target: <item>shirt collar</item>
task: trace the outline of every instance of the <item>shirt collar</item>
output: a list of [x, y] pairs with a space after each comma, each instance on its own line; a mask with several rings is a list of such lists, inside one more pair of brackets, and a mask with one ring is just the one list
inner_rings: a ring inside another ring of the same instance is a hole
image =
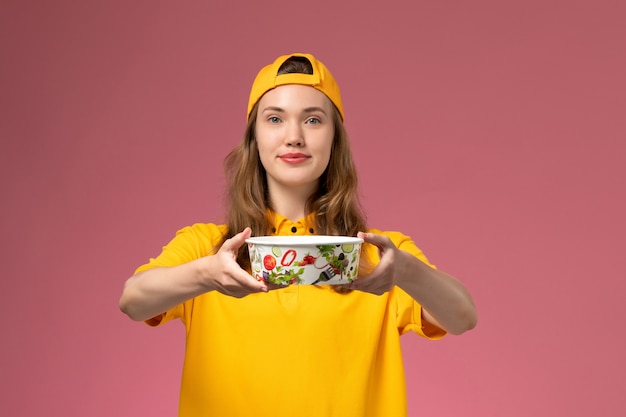
[[297, 221], [293, 221], [275, 212], [269, 212], [270, 216], [273, 221], [272, 235], [316, 235], [315, 224], [315, 213], [312, 213]]

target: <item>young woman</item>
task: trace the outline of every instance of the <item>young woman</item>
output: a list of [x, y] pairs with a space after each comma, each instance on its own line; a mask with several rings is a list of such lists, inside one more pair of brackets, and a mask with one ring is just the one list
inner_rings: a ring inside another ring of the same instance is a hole
[[[399, 335], [412, 331], [428, 339], [441, 338], [445, 333], [460, 334], [476, 326], [476, 311], [470, 294], [458, 280], [432, 267], [410, 238], [399, 233], [367, 229], [357, 198], [357, 178], [343, 122], [344, 113], [338, 86], [328, 69], [311, 54], [283, 55], [261, 70], [252, 86], [248, 108], [248, 122], [243, 141], [225, 160], [229, 189], [226, 225], [197, 224], [181, 229], [157, 258], [142, 266], [126, 281], [119, 306], [130, 318], [157, 326], [177, 317], [186, 327], [186, 348], [179, 407], [179, 416], [380, 416], [407, 416], [405, 385]], [[253, 235], [313, 235], [357, 235], [364, 240], [360, 270], [367, 273], [345, 286], [297, 285], [277, 288], [250, 276], [246, 239]]]

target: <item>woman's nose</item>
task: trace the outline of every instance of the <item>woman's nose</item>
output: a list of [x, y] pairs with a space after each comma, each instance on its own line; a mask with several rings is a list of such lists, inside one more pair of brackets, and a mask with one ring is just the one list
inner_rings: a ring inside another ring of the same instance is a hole
[[288, 127], [286, 134], [286, 139], [287, 145], [292, 146], [304, 146], [304, 138], [303, 133], [301, 128], [297, 123]]

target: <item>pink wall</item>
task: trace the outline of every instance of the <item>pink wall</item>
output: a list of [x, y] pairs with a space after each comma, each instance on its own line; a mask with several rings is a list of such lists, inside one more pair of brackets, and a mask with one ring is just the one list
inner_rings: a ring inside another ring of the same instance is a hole
[[48, 2], [3, 1], [0, 10], [0, 159], [2, 258], [0, 265], [0, 305], [2, 317], [0, 416], [174, 416], [183, 350], [183, 328], [175, 322], [156, 331], [126, 319], [116, 308], [123, 281], [181, 227], [196, 221], [221, 221], [221, 160], [242, 134], [248, 88], [259, 66], [285, 52], [310, 51], [326, 62], [340, 81], [371, 226], [401, 230], [413, 237], [436, 265], [462, 279], [475, 295], [481, 323], [472, 333], [431, 343], [409, 334], [404, 339], [411, 416], [624, 416], [624, 271], [626, 147], [626, 52], [625, 7], [622, 1], [387, 1], [375, 6], [326, 0], [289, 7], [282, 2], [120, 1], [62, 1]]

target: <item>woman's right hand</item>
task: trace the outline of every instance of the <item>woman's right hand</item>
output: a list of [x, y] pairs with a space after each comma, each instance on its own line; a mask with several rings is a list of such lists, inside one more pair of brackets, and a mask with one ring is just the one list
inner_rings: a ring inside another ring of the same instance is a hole
[[188, 300], [207, 292], [214, 290], [226, 295], [240, 298], [252, 293], [269, 291], [268, 286], [263, 282], [257, 281], [236, 262], [237, 251], [251, 234], [250, 227], [225, 242], [216, 254], [197, 259], [174, 267], [160, 267], [149, 269], [134, 275], [126, 281], [119, 303], [120, 309], [132, 319], [139, 321], [151, 319]]
[[222, 246], [216, 254], [207, 258], [208, 263], [207, 270], [207, 286], [209, 290], [214, 290], [227, 295], [239, 298], [243, 297], [252, 293], [268, 291], [268, 287], [263, 281], [258, 281], [247, 272], [240, 267], [236, 260], [238, 251], [241, 246], [245, 244], [245, 240], [251, 236], [251, 228], [246, 228], [241, 232], [224, 242]]

